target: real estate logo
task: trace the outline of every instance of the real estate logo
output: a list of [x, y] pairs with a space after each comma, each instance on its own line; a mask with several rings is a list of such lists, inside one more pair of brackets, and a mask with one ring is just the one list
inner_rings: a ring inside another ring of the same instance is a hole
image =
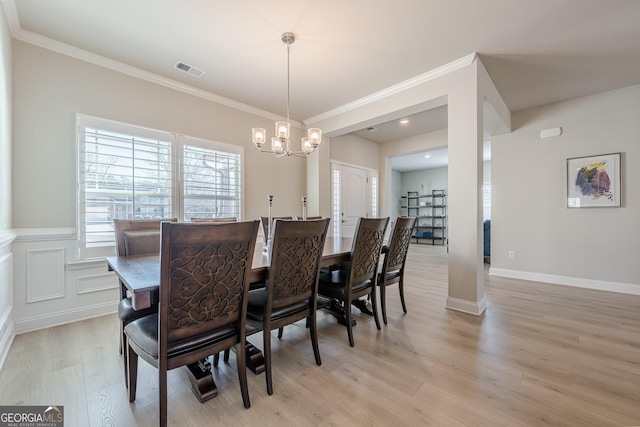
[[0, 427], [64, 427], [64, 410], [63, 406], [0, 406]]

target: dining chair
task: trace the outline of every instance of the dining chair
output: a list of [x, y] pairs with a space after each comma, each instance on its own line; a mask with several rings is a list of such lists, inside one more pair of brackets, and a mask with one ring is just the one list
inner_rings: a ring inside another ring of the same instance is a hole
[[386, 230], [389, 220], [388, 218], [359, 218], [356, 227], [349, 262], [344, 264], [344, 268], [322, 273], [319, 279], [318, 294], [339, 302], [344, 313], [350, 346], [354, 347], [351, 302], [365, 295], [370, 295], [371, 299], [374, 317], [377, 329], [381, 329], [377, 312], [376, 293], [376, 284], [378, 264]]
[[[270, 226], [269, 221], [269, 217], [260, 217], [261, 228], [263, 236], [264, 242], [266, 243], [268, 239], [269, 233], [269, 228]], [[276, 219], [287, 220], [293, 220], [293, 216], [280, 216], [276, 217], [272, 217], [272, 222], [276, 220]]]
[[316, 323], [316, 309], [319, 269], [329, 222], [329, 218], [320, 220], [294, 221], [275, 220], [273, 227], [273, 237], [270, 249], [270, 263], [266, 287], [250, 291], [248, 302], [248, 322], [263, 334], [263, 353], [265, 364], [266, 387], [269, 395], [273, 394], [272, 373], [271, 331], [279, 328], [279, 339], [283, 327], [306, 318], [306, 324], [309, 329], [316, 364], [321, 365]]
[[404, 273], [406, 258], [416, 219], [415, 217], [397, 217], [395, 224], [383, 262], [381, 272], [379, 273], [377, 283], [380, 289], [380, 298], [382, 315], [384, 324], [387, 325], [386, 302], [386, 287], [393, 284], [398, 283], [400, 298], [404, 313], [407, 313], [404, 295]]
[[[125, 256], [151, 254], [159, 254], [160, 250], [160, 225], [162, 221], [176, 222], [177, 218], [162, 220], [140, 220], [118, 219], [113, 220], [114, 225], [116, 248], [116, 255], [121, 256]], [[132, 321], [150, 314], [157, 312], [157, 303], [146, 309], [140, 310], [134, 310], [132, 300], [127, 294], [126, 286], [120, 281], [120, 300], [118, 304], [118, 315], [120, 323], [120, 346], [119, 351], [121, 354], [126, 347], [126, 337], [124, 333], [124, 327]], [[124, 367], [125, 385], [128, 385], [127, 364], [125, 360]]]
[[191, 222], [210, 222], [219, 223], [232, 222], [236, 222], [238, 218], [234, 217], [230, 217], [210, 218], [197, 218], [193, 217], [195, 218], [191, 218]]
[[129, 366], [129, 401], [133, 402], [136, 396], [138, 356], [158, 369], [160, 426], [165, 426], [167, 422], [167, 371], [200, 360], [220, 351], [236, 346], [238, 376], [245, 409], [250, 407], [246, 369], [246, 316], [249, 281], [258, 227], [258, 220], [252, 221], [220, 224], [162, 223], [161, 231], [160, 278], [160, 299], [158, 312], [131, 322], [124, 328], [127, 339], [127, 359]]

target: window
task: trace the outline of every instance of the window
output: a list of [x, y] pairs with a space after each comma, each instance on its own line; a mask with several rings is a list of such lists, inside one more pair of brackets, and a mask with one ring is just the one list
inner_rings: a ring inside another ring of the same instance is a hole
[[341, 217], [340, 190], [341, 186], [340, 177], [340, 169], [338, 168], [333, 169], [332, 190], [332, 210], [333, 232], [334, 236], [340, 236]]
[[374, 218], [378, 218], [377, 200], [378, 196], [377, 185], [377, 173], [369, 171], [368, 174], [368, 180], [370, 184], [370, 217]]
[[113, 219], [159, 219], [176, 217], [180, 220], [188, 221], [193, 217], [218, 217], [233, 216], [241, 218], [243, 148], [160, 131], [153, 130], [78, 114], [78, 238], [80, 242], [80, 254], [82, 258], [112, 254], [114, 241]]
[[491, 220], [491, 181], [485, 181], [482, 188], [483, 192], [483, 220]]

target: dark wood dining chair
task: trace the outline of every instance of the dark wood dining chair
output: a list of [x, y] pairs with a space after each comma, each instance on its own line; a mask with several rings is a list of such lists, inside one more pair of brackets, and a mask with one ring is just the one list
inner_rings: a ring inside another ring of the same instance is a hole
[[344, 264], [345, 268], [322, 273], [319, 279], [318, 294], [334, 300], [340, 303], [344, 312], [350, 346], [354, 346], [351, 302], [365, 295], [370, 295], [376, 327], [381, 330], [377, 312], [376, 293], [376, 284], [378, 265], [389, 218], [359, 218], [353, 240], [350, 259], [348, 263]]
[[[266, 288], [253, 290], [249, 293], [248, 322], [263, 333], [263, 353], [265, 364], [266, 387], [269, 395], [273, 394], [272, 371], [271, 330], [277, 329], [281, 330], [285, 326], [306, 318], [310, 334], [316, 364], [321, 365], [316, 323], [316, 309], [319, 268], [328, 227], [329, 219], [294, 221], [275, 220], [270, 252], [271, 258]], [[283, 335], [279, 331], [279, 339]]]
[[210, 218], [197, 218], [193, 217], [195, 218], [191, 218], [191, 222], [212, 222], [219, 223], [232, 222], [236, 222], [238, 218], [234, 217], [230, 217]]
[[404, 295], [404, 272], [406, 259], [413, 230], [416, 219], [415, 217], [397, 217], [395, 224], [389, 243], [387, 251], [384, 256], [381, 272], [379, 273], [377, 283], [380, 289], [380, 298], [382, 315], [384, 324], [387, 325], [386, 302], [386, 287], [393, 284], [397, 283], [398, 285], [401, 303], [404, 313], [407, 313]]
[[[160, 250], [160, 225], [162, 221], [176, 222], [177, 218], [162, 220], [141, 220], [113, 219], [114, 225], [116, 248], [116, 255], [121, 256], [125, 256], [151, 254], [159, 254]], [[132, 304], [132, 300], [127, 294], [126, 286], [120, 281], [120, 300], [118, 304], [118, 315], [120, 322], [120, 354], [126, 347], [126, 337], [124, 333], [124, 327], [132, 321], [150, 314], [157, 312], [157, 303], [146, 309], [140, 310], [135, 310]], [[127, 364], [125, 360], [124, 367], [125, 385], [128, 385]]]
[[218, 224], [162, 223], [162, 233], [160, 261], [160, 299], [158, 312], [131, 322], [124, 328], [127, 339], [127, 356], [129, 367], [129, 399], [132, 403], [136, 397], [138, 356], [158, 369], [160, 426], [165, 426], [167, 422], [167, 371], [200, 360], [220, 351], [236, 346], [238, 376], [245, 409], [250, 407], [246, 370], [246, 315], [249, 280], [258, 228], [258, 221]]

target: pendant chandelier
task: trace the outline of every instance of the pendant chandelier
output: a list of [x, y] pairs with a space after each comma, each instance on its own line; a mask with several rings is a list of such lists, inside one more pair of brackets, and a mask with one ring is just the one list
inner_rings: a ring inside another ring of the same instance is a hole
[[253, 142], [260, 151], [275, 154], [279, 157], [286, 156], [292, 156], [305, 157], [314, 152], [321, 142], [321, 130], [317, 128], [312, 128], [308, 129], [306, 137], [301, 138], [301, 147], [300, 151], [292, 151], [290, 145], [290, 77], [289, 79], [290, 70], [289, 61], [291, 44], [295, 42], [295, 35], [290, 32], [282, 33], [281, 39], [287, 46], [287, 114], [286, 121], [277, 121], [275, 124], [275, 135], [271, 139], [271, 149], [262, 149], [266, 141], [266, 129], [262, 128], [252, 128], [252, 138]]

